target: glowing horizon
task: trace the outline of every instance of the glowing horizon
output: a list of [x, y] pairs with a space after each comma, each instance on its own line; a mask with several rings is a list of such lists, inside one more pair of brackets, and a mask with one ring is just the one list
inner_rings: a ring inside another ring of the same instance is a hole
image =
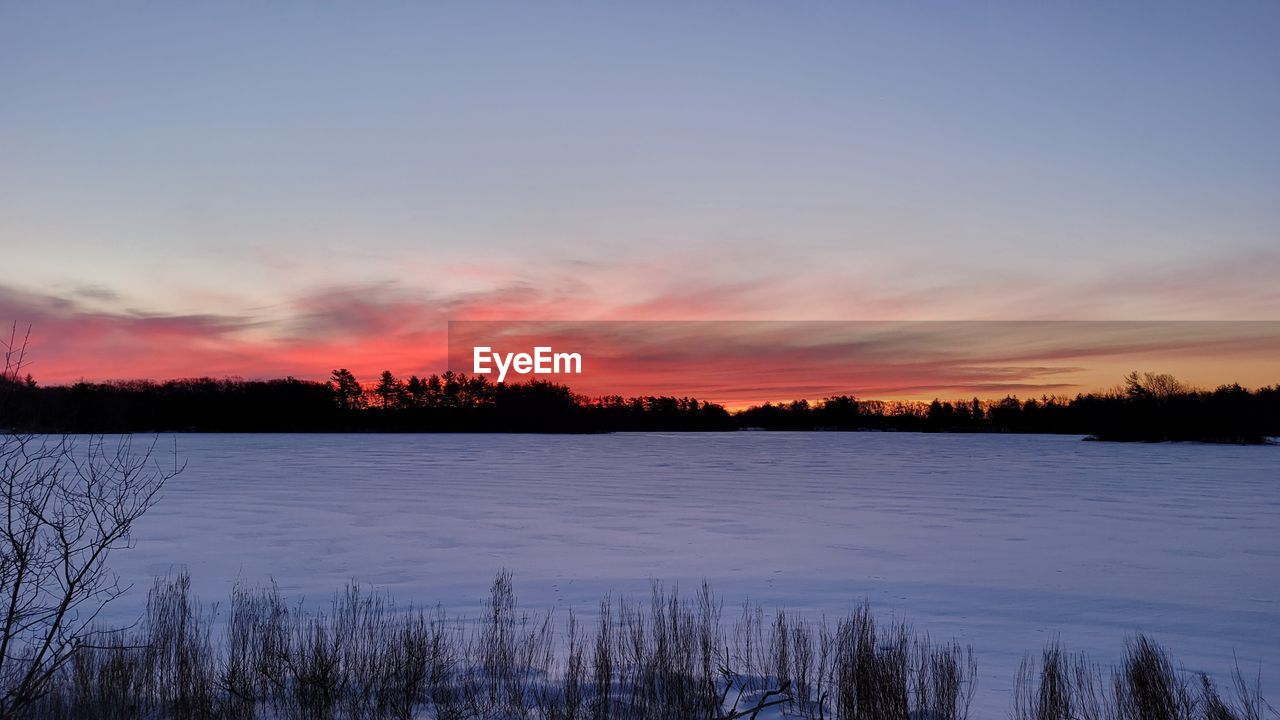
[[[813, 401], [841, 394], [886, 401], [919, 401], [979, 398], [1066, 396], [1112, 388], [1131, 370], [1165, 372], [1204, 389], [1234, 383], [1253, 388], [1280, 385], [1280, 322], [1250, 321], [933, 321], [509, 321], [492, 319], [449, 323], [448, 335], [422, 335], [422, 348], [437, 359], [430, 365], [396, 369], [381, 353], [404, 346], [371, 344], [362, 348], [362, 362], [315, 362], [310, 356], [315, 347], [297, 347], [271, 356], [284, 370], [274, 373], [135, 374], [101, 378], [59, 378], [41, 371], [39, 336], [27, 350], [28, 368], [43, 384], [68, 384], [79, 380], [180, 379], [194, 377], [298, 378], [323, 382], [335, 368], [347, 368], [369, 386], [384, 369], [403, 379], [452, 371], [473, 375], [471, 350], [480, 343], [500, 351], [525, 351], [540, 344], [585, 356], [582, 375], [510, 376], [509, 382], [537, 379], [556, 381], [587, 397], [661, 395], [698, 398], [736, 409], [766, 402]], [[156, 323], [150, 342], [172, 342], [177, 332], [172, 324]], [[287, 371], [290, 362], [317, 368], [308, 372]], [[77, 359], [84, 337], [68, 348]], [[260, 359], [250, 354], [239, 360], [258, 363]], [[275, 349], [265, 344], [260, 351], [274, 354]]]
[[[1276, 5], [1106, 4], [933, 9], [818, 1], [799, 8], [752, 2], [725, 5], [543, 6], [500, 2], [377, 7], [4, 5], [0, 10], [0, 258], [0, 323], [33, 327], [32, 372], [40, 382], [205, 376], [324, 378], [333, 367], [423, 375], [443, 370], [447, 320], [1280, 320], [1280, 135]], [[763, 379], [744, 371], [741, 384], [761, 387]]]

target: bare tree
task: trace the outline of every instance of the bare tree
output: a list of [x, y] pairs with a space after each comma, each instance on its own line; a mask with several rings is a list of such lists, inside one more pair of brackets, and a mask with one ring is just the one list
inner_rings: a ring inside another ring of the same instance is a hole
[[1125, 394], [1132, 398], [1152, 398], [1161, 400], [1192, 392], [1196, 389], [1192, 386], [1180, 380], [1171, 374], [1147, 372], [1141, 373], [1135, 370], [1126, 375], [1123, 382]]
[[[133, 523], [153, 505], [164, 482], [181, 470], [175, 457], [172, 468], [162, 467], [155, 454], [155, 442], [136, 451], [128, 435], [113, 442], [100, 437], [78, 439], [0, 433], [0, 620], [0, 717], [13, 717], [44, 695], [51, 679], [70, 660], [76, 648], [93, 642], [97, 620], [105, 606], [126, 590], [105, 563], [112, 550], [130, 546]], [[7, 343], [2, 378], [20, 377], [26, 342]]]
[[30, 331], [29, 325], [23, 334], [19, 335], [18, 323], [14, 322], [11, 326], [9, 338], [6, 340], [0, 335], [0, 431], [4, 430], [8, 417], [6, 413], [9, 396], [20, 381], [20, 373], [26, 365], [26, 349], [29, 341]]

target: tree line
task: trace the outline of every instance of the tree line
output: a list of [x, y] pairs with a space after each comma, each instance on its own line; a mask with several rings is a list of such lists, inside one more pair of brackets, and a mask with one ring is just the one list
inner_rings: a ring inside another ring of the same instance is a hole
[[42, 386], [29, 377], [0, 376], [0, 428], [34, 432], [110, 433], [152, 431], [235, 432], [589, 432], [661, 430], [731, 430], [736, 426], [724, 407], [690, 398], [659, 396], [586, 398], [564, 385], [541, 381], [498, 384], [483, 377], [451, 372], [403, 380], [386, 371], [372, 384], [361, 383], [348, 369], [336, 369], [327, 383], [293, 378], [262, 380], [196, 378], [160, 382], [145, 380]]
[[1255, 443], [1280, 434], [1280, 386], [1250, 390], [1234, 384], [1207, 390], [1192, 387], [1167, 374], [1131, 372], [1115, 389], [1072, 396], [919, 402], [867, 400], [844, 394], [813, 402], [767, 403], [731, 413], [716, 403], [666, 396], [586, 398], [564, 385], [542, 381], [499, 384], [482, 377], [453, 372], [403, 379], [385, 370], [374, 383], [363, 383], [348, 369], [336, 369], [326, 383], [293, 378], [257, 380], [201, 378], [165, 381], [124, 381], [42, 386], [29, 376], [0, 376], [0, 428], [36, 432], [133, 432], [146, 431], [331, 432], [354, 431], [407, 432], [548, 432], [795, 430], [1054, 433], [1086, 435], [1107, 440], [1192, 440]]
[[775, 430], [872, 430], [893, 431], [1044, 433], [1085, 435], [1100, 440], [1135, 441], [1198, 441], [1255, 444], [1280, 435], [1280, 385], [1250, 390], [1237, 384], [1223, 385], [1211, 390], [1198, 389], [1168, 374], [1130, 372], [1116, 388], [1098, 392], [1024, 399], [1009, 395], [1001, 399], [917, 402], [863, 400], [850, 396], [835, 396], [813, 404], [804, 400], [751, 407], [734, 415], [739, 426]]

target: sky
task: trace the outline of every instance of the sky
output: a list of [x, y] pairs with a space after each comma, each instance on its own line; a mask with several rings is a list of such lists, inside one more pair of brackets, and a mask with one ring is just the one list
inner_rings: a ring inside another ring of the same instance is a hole
[[334, 367], [422, 374], [444, 369], [448, 320], [1277, 320], [1280, 311], [1280, 6], [1273, 2], [587, 3], [32, 3], [6, 2], [0, 10], [0, 320], [31, 327], [30, 370], [40, 382], [202, 376], [325, 378]]
[[[801, 321], [529, 321], [491, 320], [448, 322], [449, 370], [471, 374], [483, 370], [490, 380], [561, 382], [586, 397], [650, 395], [656, 389], [677, 397], [710, 398], [732, 410], [770, 402], [852, 395], [862, 398], [926, 402], [937, 399], [1073, 397], [1076, 393], [1113, 390], [1133, 370], [1169, 373], [1195, 388], [1211, 388], [1234, 383], [1253, 388], [1274, 385], [1280, 376], [1280, 321]], [[522, 369], [514, 359], [521, 353], [531, 356]]]

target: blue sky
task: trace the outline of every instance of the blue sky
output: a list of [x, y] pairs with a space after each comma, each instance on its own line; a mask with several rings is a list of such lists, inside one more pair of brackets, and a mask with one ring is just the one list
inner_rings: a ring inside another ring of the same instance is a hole
[[[218, 360], [194, 359], [190, 372], [253, 371], [274, 348], [329, 348], [360, 337], [360, 329], [418, 344], [448, 317], [906, 319], [1071, 318], [1275, 318], [1280, 301], [1274, 278], [1280, 267], [1280, 5], [1273, 3], [136, 3], [0, 4], [0, 238], [10, 270], [0, 277], [0, 314], [67, 331], [107, 324], [113, 348], [143, 350], [152, 327], [188, 328]], [[47, 352], [75, 355], [46, 332]], [[351, 321], [350, 299], [370, 308]]]

